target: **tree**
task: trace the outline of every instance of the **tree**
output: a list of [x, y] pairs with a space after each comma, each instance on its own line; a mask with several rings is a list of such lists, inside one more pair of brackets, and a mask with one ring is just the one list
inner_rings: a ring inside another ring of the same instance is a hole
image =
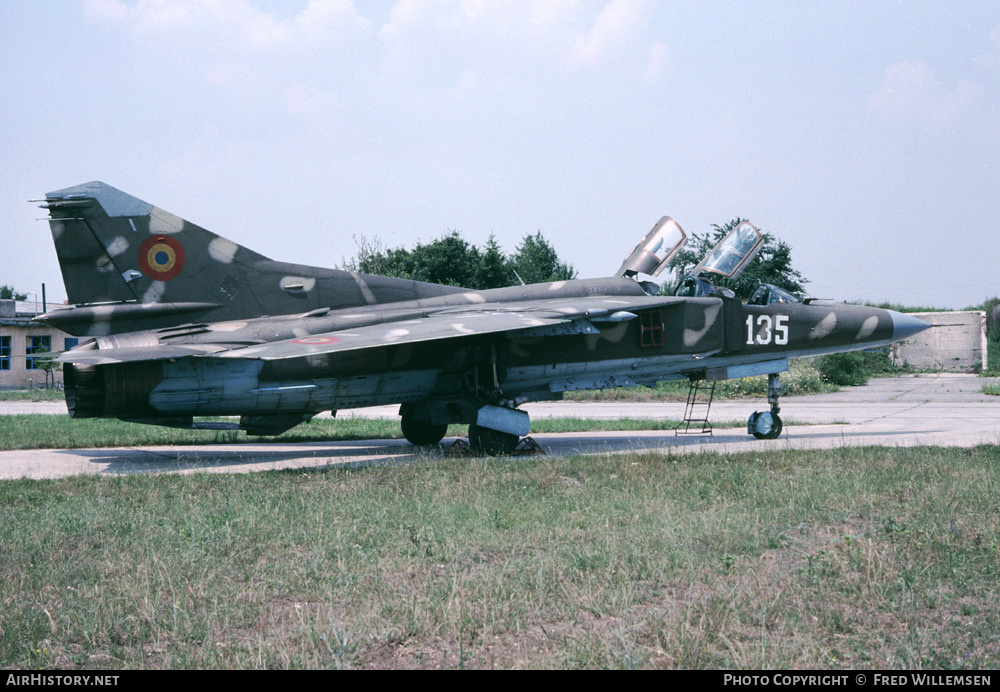
[[560, 262], [556, 252], [539, 231], [533, 235], [525, 235], [515, 254], [510, 259], [510, 263], [513, 269], [524, 283], [529, 284], [575, 279], [577, 274], [570, 265]]
[[358, 246], [357, 255], [349, 261], [344, 261], [341, 266], [348, 270], [369, 274], [409, 278], [409, 253], [399, 248], [391, 250], [385, 247], [378, 238], [370, 239], [365, 236], [353, 238]]
[[23, 301], [27, 300], [27, 294], [18, 292], [14, 287], [5, 284], [0, 287], [0, 299], [11, 299], [19, 301]]
[[494, 235], [491, 233], [481, 254], [477, 275], [476, 288], [481, 289], [497, 288], [511, 285], [513, 277], [509, 260], [503, 253]]
[[[799, 296], [804, 295], [807, 280], [791, 266], [790, 245], [763, 231], [763, 245], [758, 255], [735, 281], [720, 275], [712, 275], [712, 281], [718, 286], [732, 289], [741, 300], [747, 300], [760, 283], [772, 284]], [[722, 226], [713, 223], [712, 232], [704, 234], [693, 233], [686, 247], [674, 257], [669, 266], [676, 271], [679, 278], [689, 274], [706, 255], [733, 229], [746, 219], [737, 218]]]
[[386, 248], [378, 239], [356, 238], [359, 249], [355, 258], [342, 264], [345, 268], [371, 274], [397, 277], [482, 290], [519, 284], [515, 271], [527, 284], [576, 278], [576, 272], [567, 264], [560, 262], [555, 251], [539, 232], [525, 237], [515, 254], [509, 257], [503, 253], [492, 233], [482, 250], [464, 240], [459, 231], [452, 230], [430, 243], [420, 243], [410, 251], [403, 248]]
[[480, 261], [480, 254], [477, 248], [463, 239], [458, 231], [452, 230], [438, 239], [426, 244], [418, 244], [410, 254], [412, 270], [411, 277], [416, 280], [447, 285], [465, 287], [475, 287]]
[[359, 250], [355, 260], [344, 265], [348, 268], [366, 273], [455, 286], [476, 287], [482, 259], [479, 250], [463, 239], [458, 231], [452, 230], [438, 239], [426, 244], [420, 243], [411, 251], [401, 247], [386, 249], [379, 240], [369, 240], [363, 236], [358, 242]]

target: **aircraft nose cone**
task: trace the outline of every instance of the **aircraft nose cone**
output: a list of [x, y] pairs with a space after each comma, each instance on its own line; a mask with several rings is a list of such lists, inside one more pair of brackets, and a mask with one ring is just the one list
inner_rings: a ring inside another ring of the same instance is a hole
[[932, 326], [932, 325], [924, 321], [909, 315], [890, 310], [888, 311], [893, 323], [893, 341], [896, 341], [908, 338]]

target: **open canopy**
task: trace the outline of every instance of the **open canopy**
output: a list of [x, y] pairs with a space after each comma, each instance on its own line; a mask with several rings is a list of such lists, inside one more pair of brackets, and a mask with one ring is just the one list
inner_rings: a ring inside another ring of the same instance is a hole
[[618, 276], [635, 276], [640, 273], [656, 276], [664, 270], [670, 261], [677, 254], [687, 241], [687, 236], [676, 221], [669, 217], [665, 216], [658, 221], [647, 235], [634, 247], [617, 272]]
[[692, 272], [695, 277], [704, 272], [711, 272], [735, 279], [740, 275], [759, 252], [763, 242], [763, 237], [759, 230], [748, 222], [742, 222], [722, 239]]

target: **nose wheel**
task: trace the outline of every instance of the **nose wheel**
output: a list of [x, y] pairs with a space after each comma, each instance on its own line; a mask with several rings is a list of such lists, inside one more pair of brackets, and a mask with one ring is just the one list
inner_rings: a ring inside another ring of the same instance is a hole
[[783, 426], [779, 413], [780, 409], [779, 400], [781, 387], [779, 375], [775, 373], [768, 375], [768, 401], [770, 405], [770, 411], [755, 412], [748, 418], [748, 433], [759, 439], [775, 439], [780, 436]]
[[756, 412], [749, 417], [748, 424], [748, 433], [759, 439], [775, 439], [779, 437], [782, 431], [783, 425], [779, 416], [768, 411]]

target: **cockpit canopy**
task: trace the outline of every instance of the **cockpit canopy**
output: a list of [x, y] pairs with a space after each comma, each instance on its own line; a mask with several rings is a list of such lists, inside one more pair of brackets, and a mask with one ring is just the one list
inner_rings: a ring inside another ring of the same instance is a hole
[[[735, 279], [742, 273], [759, 252], [763, 244], [763, 237], [759, 230], [748, 222], [742, 222], [729, 232], [694, 269], [693, 273], [679, 283], [675, 296], [715, 296], [736, 297], [731, 289], [716, 287], [707, 277], [701, 278], [702, 273], [712, 273]], [[647, 235], [634, 247], [617, 272], [618, 276], [635, 278], [640, 273], [655, 277], [661, 273], [687, 242], [686, 232], [672, 218], [665, 216], [658, 221]], [[770, 291], [760, 299], [775, 302], [790, 302], [798, 299], [776, 287], [770, 287]], [[648, 292], [655, 293], [658, 287], [647, 282], [641, 282]]]
[[[732, 298], [736, 295], [731, 289], [717, 287], [707, 277], [701, 278], [703, 273], [714, 273], [733, 279], [738, 278], [760, 251], [763, 244], [763, 236], [750, 222], [742, 222], [729, 232], [706, 256], [690, 275], [681, 280], [675, 293], [679, 297], [715, 296]], [[782, 293], [782, 303], [785, 296], [794, 300], [794, 296], [774, 287], [770, 287]], [[769, 300], [772, 293], [768, 292], [762, 299]]]
[[722, 297], [735, 298], [735, 293], [731, 289], [723, 287], [718, 287], [711, 283], [691, 275], [687, 275], [678, 285], [675, 295], [679, 297]]
[[624, 277], [633, 277], [640, 273], [656, 276], [664, 270], [670, 261], [681, 249], [687, 241], [687, 236], [676, 221], [669, 217], [665, 216], [658, 221], [647, 235], [632, 250], [619, 269], [616, 275]]
[[692, 272], [695, 277], [704, 272], [711, 272], [734, 279], [740, 275], [759, 252], [763, 243], [763, 237], [759, 230], [748, 222], [742, 222], [723, 238]]
[[747, 302], [748, 305], [763, 306], [776, 303], [797, 303], [803, 301], [791, 293], [774, 285], [762, 283], [754, 292]]

